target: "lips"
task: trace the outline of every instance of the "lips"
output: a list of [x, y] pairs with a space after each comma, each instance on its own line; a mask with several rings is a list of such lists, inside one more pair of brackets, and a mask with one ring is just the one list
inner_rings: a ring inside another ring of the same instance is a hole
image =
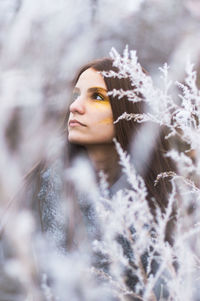
[[86, 125], [82, 123], [75, 119], [73, 119], [69, 121], [69, 125], [70, 127], [81, 126], [86, 126]]

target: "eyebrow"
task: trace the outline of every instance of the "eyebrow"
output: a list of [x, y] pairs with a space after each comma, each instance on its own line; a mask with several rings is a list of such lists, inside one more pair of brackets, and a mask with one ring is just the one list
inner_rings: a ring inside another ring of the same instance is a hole
[[96, 92], [101, 91], [107, 93], [108, 92], [107, 89], [105, 89], [101, 87], [91, 87], [93, 88], [89, 88], [88, 91], [89, 92]]
[[[91, 93], [95, 92], [99, 92], [100, 91], [106, 93], [108, 92], [108, 90], [104, 88], [100, 87], [93, 87], [89, 88], [87, 92]], [[80, 88], [76, 87], [75, 86], [74, 91], [80, 91]]]

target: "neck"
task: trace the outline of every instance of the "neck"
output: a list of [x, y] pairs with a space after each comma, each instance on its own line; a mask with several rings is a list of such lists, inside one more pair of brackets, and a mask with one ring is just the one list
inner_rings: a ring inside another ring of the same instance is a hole
[[115, 148], [114, 144], [112, 143], [113, 144], [95, 145], [87, 145], [86, 148], [88, 155], [97, 174], [101, 171], [103, 171], [107, 176], [107, 180], [110, 186], [114, 183], [116, 179], [120, 172], [120, 167], [118, 163], [119, 159], [118, 155]]

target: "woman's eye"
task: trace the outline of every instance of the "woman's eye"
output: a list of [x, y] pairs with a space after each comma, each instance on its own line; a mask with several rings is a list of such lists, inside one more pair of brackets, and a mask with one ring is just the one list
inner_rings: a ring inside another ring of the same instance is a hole
[[97, 93], [94, 93], [93, 95], [93, 99], [101, 101], [105, 99], [104, 98], [101, 94]]

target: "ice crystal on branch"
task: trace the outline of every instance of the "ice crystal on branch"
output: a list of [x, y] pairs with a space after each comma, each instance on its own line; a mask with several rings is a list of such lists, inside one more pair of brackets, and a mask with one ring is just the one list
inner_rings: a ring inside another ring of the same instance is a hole
[[196, 82], [196, 73], [193, 69], [193, 65], [191, 63], [187, 63], [186, 68], [186, 73], [185, 84], [179, 83], [177, 82], [178, 87], [180, 88], [182, 92], [179, 96], [181, 100], [181, 104], [175, 111], [173, 115], [174, 125], [177, 129], [181, 130], [181, 138], [190, 145], [191, 149], [195, 149], [195, 150], [199, 151], [199, 139], [197, 139], [200, 133], [200, 126], [199, 128], [200, 120], [200, 92], [197, 87]]

